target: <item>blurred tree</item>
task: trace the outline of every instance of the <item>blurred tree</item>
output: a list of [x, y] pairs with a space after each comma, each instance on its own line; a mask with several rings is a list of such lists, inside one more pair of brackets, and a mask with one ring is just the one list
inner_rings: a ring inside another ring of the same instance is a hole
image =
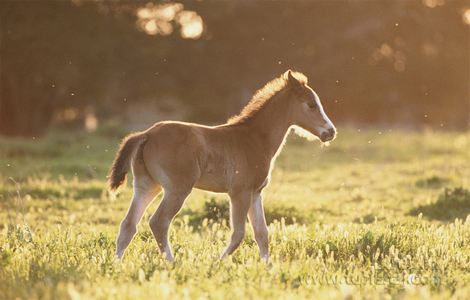
[[462, 11], [466, 7], [464, 1], [445, 1], [443, 5], [430, 8], [426, 1], [384, 2], [355, 1], [235, 2], [207, 2], [193, 1], [148, 3], [120, 1], [22, 2], [5, 1], [0, 3], [0, 135], [37, 135], [44, 131], [51, 122], [59, 118], [79, 119], [90, 106], [102, 118], [120, 115], [138, 102], [145, 103], [157, 102], [166, 105], [164, 99], [174, 99], [189, 109], [191, 121], [220, 122], [240, 108], [256, 89], [288, 68], [294, 68], [307, 74], [313, 87], [319, 92], [335, 121], [414, 126], [422, 124], [462, 127], [466, 125], [468, 114], [469, 52], [469, 26], [462, 21]]

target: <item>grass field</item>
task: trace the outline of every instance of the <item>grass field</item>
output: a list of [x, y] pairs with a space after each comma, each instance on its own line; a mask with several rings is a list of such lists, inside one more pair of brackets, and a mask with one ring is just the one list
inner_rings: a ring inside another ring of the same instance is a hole
[[139, 232], [130, 246], [122, 263], [114, 261], [114, 245], [119, 223], [128, 207], [131, 191], [129, 185], [115, 198], [105, 192], [105, 176], [123, 131], [108, 125], [94, 133], [53, 131], [42, 139], [0, 139], [0, 299], [169, 299], [251, 299], [255, 298], [276, 299], [362, 298], [399, 299], [470, 299], [470, 216], [470, 147], [470, 134], [459, 132], [418, 132], [341, 129], [337, 139], [329, 148], [291, 136], [274, 169], [272, 184], [263, 192], [270, 232], [271, 262], [267, 265], [259, 260], [257, 247], [250, 230], [244, 242], [232, 257], [222, 261], [217, 260], [229, 238], [226, 196], [194, 191], [175, 220], [170, 234], [176, 261], [168, 264], [161, 258], [146, 222], [159, 202], [152, 203], [139, 227]]

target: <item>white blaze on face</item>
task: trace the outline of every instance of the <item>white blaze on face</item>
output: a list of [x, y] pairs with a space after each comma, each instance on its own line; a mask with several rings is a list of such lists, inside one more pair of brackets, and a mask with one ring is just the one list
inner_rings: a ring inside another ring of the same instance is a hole
[[318, 107], [319, 112], [323, 120], [324, 124], [323, 123], [320, 127], [316, 128], [318, 131], [320, 135], [325, 132], [330, 131], [328, 130], [335, 129], [336, 132], [336, 128], [335, 127], [324, 111], [323, 107], [322, 106], [318, 95], [312, 89], [313, 95], [314, 93], [316, 103]]

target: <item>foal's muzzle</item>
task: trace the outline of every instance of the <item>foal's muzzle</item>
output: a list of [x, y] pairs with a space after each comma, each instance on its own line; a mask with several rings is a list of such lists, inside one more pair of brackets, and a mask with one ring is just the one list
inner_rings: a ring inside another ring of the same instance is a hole
[[335, 128], [329, 128], [329, 129], [322, 132], [320, 136], [320, 140], [323, 142], [325, 142], [333, 140], [336, 134], [336, 132]]

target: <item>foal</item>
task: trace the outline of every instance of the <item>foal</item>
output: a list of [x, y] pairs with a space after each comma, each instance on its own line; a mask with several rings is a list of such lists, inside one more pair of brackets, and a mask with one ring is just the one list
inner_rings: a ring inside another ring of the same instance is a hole
[[225, 124], [217, 126], [208, 126], [179, 122], [159, 122], [147, 130], [129, 135], [123, 141], [111, 168], [109, 178], [109, 188], [114, 191], [125, 181], [128, 170], [132, 167], [134, 195], [128, 211], [121, 223], [117, 244], [117, 257], [122, 258], [125, 250], [137, 231], [136, 227], [148, 205], [163, 189], [164, 196], [157, 210], [150, 219], [150, 226], [159, 247], [166, 259], [172, 261], [173, 257], [168, 240], [168, 230], [171, 222], [182, 206], [193, 187], [214, 192], [228, 193], [230, 197], [230, 206], [232, 233], [230, 242], [221, 257], [229, 255], [238, 247], [244, 237], [246, 216], [250, 220], [262, 259], [269, 260], [268, 231], [265, 219], [261, 195], [262, 190], [268, 185], [271, 171], [276, 157], [280, 151], [291, 126], [298, 126], [317, 136], [323, 143], [335, 139], [336, 129], [323, 110], [319, 97], [307, 84], [307, 78], [302, 74], [288, 70], [284, 74], [270, 82], [257, 92], [240, 114], [232, 118]]

